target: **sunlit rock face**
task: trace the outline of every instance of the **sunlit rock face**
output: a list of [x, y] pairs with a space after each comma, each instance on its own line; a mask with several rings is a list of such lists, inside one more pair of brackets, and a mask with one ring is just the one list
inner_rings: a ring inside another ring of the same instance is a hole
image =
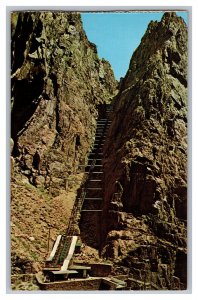
[[[116, 81], [110, 65], [107, 61], [98, 59], [96, 46], [89, 42], [83, 29], [80, 14], [76, 13], [56, 12], [24, 12], [12, 14], [12, 116], [11, 133], [14, 143], [13, 156], [19, 157], [28, 178], [35, 185], [44, 185], [50, 188], [54, 194], [58, 194], [60, 188], [65, 188], [65, 180], [68, 176], [79, 164], [83, 164], [87, 154], [93, 142], [93, 137], [95, 132], [97, 112], [96, 105], [110, 99], [114, 94], [116, 86]], [[40, 171], [39, 177], [34, 174], [35, 169]]]
[[[52, 247], [57, 235], [65, 231], [76, 195], [76, 191], [79, 186], [83, 176], [81, 168], [86, 162], [88, 153], [93, 143], [96, 127], [96, 119], [98, 115], [97, 105], [113, 97], [116, 89], [117, 83], [110, 65], [107, 61], [98, 59], [96, 45], [89, 42], [82, 26], [81, 18], [79, 13], [60, 12], [46, 12], [12, 12], [11, 17], [11, 98], [11, 184], [11, 235], [12, 273], [21, 273], [38, 271], [47, 256], [48, 246]], [[49, 239], [48, 243], [49, 228], [52, 228]]]
[[187, 27], [184, 21], [174, 13], [165, 13], [160, 22], [151, 22], [138, 47], [131, 58], [129, 69], [125, 77], [120, 84], [120, 90], [114, 102], [114, 115], [108, 138], [105, 145], [105, 152], [104, 167], [105, 175], [104, 182], [105, 186], [104, 191], [105, 196], [102, 233], [103, 237], [103, 255], [116, 260], [120, 267], [126, 267], [129, 273], [137, 279], [151, 280], [161, 289], [178, 289], [186, 287], [186, 230], [187, 208]]

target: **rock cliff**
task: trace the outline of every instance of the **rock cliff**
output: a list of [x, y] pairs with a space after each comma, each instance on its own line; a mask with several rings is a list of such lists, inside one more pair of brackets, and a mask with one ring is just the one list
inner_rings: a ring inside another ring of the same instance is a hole
[[114, 101], [114, 113], [112, 122], [105, 146], [104, 170], [105, 174], [104, 183], [104, 207], [102, 233], [103, 237], [103, 244], [102, 251], [103, 255], [117, 262], [117, 272], [127, 272], [137, 280], [136, 284], [138, 289], [146, 282], [151, 281], [161, 289], [181, 289], [186, 288], [186, 270], [187, 252], [186, 245], [187, 203], [187, 27], [184, 21], [174, 13], [165, 13], [161, 21], [151, 22], [138, 47], [131, 58], [129, 69], [125, 77], [120, 83], [120, 90]]
[[[83, 167], [87, 162], [87, 156], [93, 144], [96, 130], [96, 119], [100, 112], [100, 103], [113, 101], [112, 121], [105, 140], [103, 150], [103, 183], [101, 229], [97, 228], [97, 235], [101, 233], [99, 251], [84, 244], [79, 257], [86, 262], [92, 257], [102, 261], [107, 259], [114, 263], [112, 275], [125, 275], [132, 290], [146, 289], [147, 285], [155, 289], [185, 289], [187, 285], [187, 54], [187, 28], [185, 22], [174, 13], [165, 13], [160, 22], [151, 22], [137, 49], [132, 56], [127, 74], [120, 82], [118, 95], [115, 96], [117, 84], [110, 65], [107, 61], [98, 59], [96, 45], [89, 42], [83, 29], [80, 14], [65, 12], [13, 12], [11, 18], [11, 60], [11, 109], [11, 237], [12, 273], [34, 272], [39, 270], [57, 234], [66, 229], [75, 198], [83, 177]], [[28, 289], [20, 285], [19, 289]]]
[[[82, 179], [80, 166], [85, 164], [87, 155], [92, 145], [96, 127], [96, 120], [98, 113], [98, 105], [110, 99], [114, 96], [117, 84], [113, 72], [109, 63], [103, 59], [98, 58], [96, 46], [88, 40], [83, 28], [79, 13], [59, 12], [13, 12], [11, 16], [11, 109], [11, 161], [12, 201], [11, 205], [12, 237], [12, 249], [19, 257], [25, 253], [25, 257], [31, 258], [35, 261], [35, 252], [38, 259], [46, 257], [47, 245], [48, 226], [56, 226], [52, 239], [56, 236], [57, 232], [64, 228], [75, 197], [75, 192]], [[43, 239], [45, 241], [43, 246], [39, 245]], [[27, 237], [33, 235], [32, 241]]]

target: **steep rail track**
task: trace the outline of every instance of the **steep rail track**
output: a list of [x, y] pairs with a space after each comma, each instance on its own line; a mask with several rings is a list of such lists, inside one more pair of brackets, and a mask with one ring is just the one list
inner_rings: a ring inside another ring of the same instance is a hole
[[[103, 147], [108, 129], [111, 123], [110, 118], [111, 110], [112, 112], [111, 106], [106, 106], [105, 116], [103, 112], [103, 116], [98, 118], [94, 144], [88, 158], [88, 165], [84, 166], [79, 166], [84, 168], [85, 172], [84, 178], [74, 204], [71, 214], [68, 226], [64, 234], [58, 236], [54, 244], [52, 251], [47, 259], [45, 268], [56, 269], [63, 269], [64, 264], [68, 269], [70, 262], [72, 256], [75, 250], [74, 238], [80, 235], [82, 240], [86, 242], [90, 246], [97, 248], [99, 246], [100, 238], [100, 234], [99, 230], [100, 226], [103, 200], [103, 186], [102, 188], [103, 170], [102, 162], [103, 154]], [[69, 255], [72, 247], [73, 253]], [[75, 239], [75, 243], [77, 243], [77, 239]], [[78, 231], [80, 226], [80, 232]]]

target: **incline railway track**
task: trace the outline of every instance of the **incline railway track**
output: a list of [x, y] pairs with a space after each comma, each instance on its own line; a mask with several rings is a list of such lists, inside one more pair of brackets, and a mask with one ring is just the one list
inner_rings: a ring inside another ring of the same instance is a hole
[[[83, 180], [72, 210], [67, 229], [63, 234], [58, 236], [55, 242], [52, 250], [46, 261], [45, 269], [47, 268], [51, 270], [66, 270], [69, 268], [70, 262], [75, 251], [75, 249], [79, 235], [80, 235], [82, 239], [88, 240], [88, 244], [97, 247], [99, 240], [98, 229], [100, 225], [93, 217], [95, 215], [101, 215], [103, 199], [103, 190], [102, 186], [103, 172], [102, 160], [103, 156], [103, 147], [108, 129], [111, 123], [110, 116], [112, 109], [110, 105], [106, 105], [105, 113], [100, 117], [98, 118], [94, 144], [88, 158], [88, 165], [79, 167], [83, 167], [85, 172]], [[80, 231], [78, 230], [80, 225]]]

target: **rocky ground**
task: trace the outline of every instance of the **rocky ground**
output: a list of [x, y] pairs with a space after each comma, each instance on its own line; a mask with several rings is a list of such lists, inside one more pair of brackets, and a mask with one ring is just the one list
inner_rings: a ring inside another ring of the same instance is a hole
[[36, 188], [30, 184], [21, 180], [15, 180], [12, 184], [12, 188], [11, 195], [12, 199], [11, 204], [11, 242], [12, 266], [13, 274], [20, 273], [26, 273], [27, 271], [34, 272], [40, 270], [46, 258], [49, 253], [48, 250], [51, 251], [54, 241], [59, 233], [65, 232], [76, 195], [76, 192], [80, 185], [80, 182], [82, 178], [81, 174], [76, 176], [76, 184], [73, 184], [73, 187], [67, 191], [63, 191], [59, 196], [53, 197], [51, 196], [43, 189]]

